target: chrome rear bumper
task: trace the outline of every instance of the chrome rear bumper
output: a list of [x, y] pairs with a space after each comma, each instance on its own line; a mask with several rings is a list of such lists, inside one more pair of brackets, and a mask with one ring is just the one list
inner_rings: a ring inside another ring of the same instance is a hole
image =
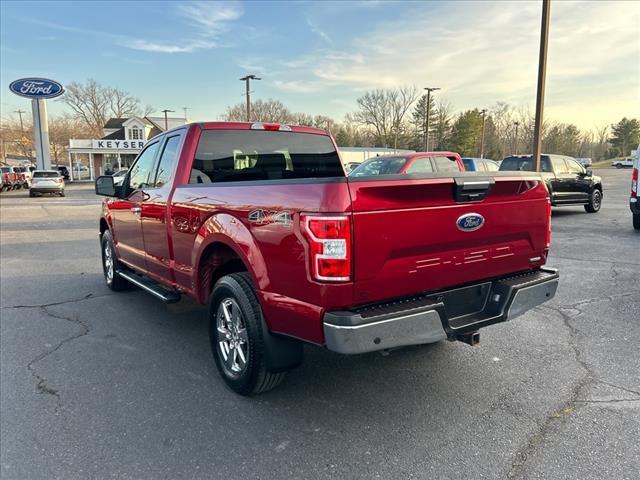
[[559, 278], [557, 270], [544, 267], [539, 270], [510, 276], [446, 291], [422, 295], [364, 307], [349, 311], [327, 312], [324, 317], [324, 334], [327, 348], [338, 353], [354, 354], [394, 348], [403, 346], [436, 342], [447, 338], [455, 340], [489, 325], [510, 320], [551, 299], [556, 294]]

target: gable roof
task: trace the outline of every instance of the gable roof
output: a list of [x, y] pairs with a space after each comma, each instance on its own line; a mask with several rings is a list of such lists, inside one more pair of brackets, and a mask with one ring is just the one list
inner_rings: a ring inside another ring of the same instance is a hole
[[110, 118], [106, 123], [104, 126], [105, 129], [117, 129], [122, 127], [122, 124], [129, 118]]

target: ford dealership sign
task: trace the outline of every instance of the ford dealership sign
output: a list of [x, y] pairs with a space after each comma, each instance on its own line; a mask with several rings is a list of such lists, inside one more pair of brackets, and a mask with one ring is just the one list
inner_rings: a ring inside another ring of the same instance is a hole
[[64, 92], [63, 86], [59, 83], [52, 80], [41, 78], [23, 78], [12, 82], [9, 87], [15, 94], [32, 99], [45, 99], [57, 97]]

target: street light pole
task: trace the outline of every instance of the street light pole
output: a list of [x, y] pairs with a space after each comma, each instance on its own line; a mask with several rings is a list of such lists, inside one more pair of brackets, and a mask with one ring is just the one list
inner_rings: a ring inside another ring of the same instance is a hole
[[168, 129], [168, 118], [167, 114], [169, 113], [173, 113], [175, 111], [166, 109], [161, 111], [164, 113], [165, 127], [165, 131], [169, 130]]
[[484, 158], [484, 147], [485, 127], [485, 122], [487, 109], [486, 108], [481, 110], [482, 118], [482, 122], [481, 143], [481, 147], [480, 158]]
[[514, 121], [515, 129], [514, 149], [514, 155], [517, 155], [518, 153], [518, 128], [520, 123], [516, 121], [515, 123]]
[[438, 87], [426, 87], [423, 89], [427, 91], [427, 102], [425, 122], [425, 139], [424, 144], [425, 152], [429, 151], [429, 137], [430, 115], [430, 104], [431, 92], [439, 90], [441, 89]]
[[536, 112], [534, 132], [534, 138], [533, 151], [535, 166], [535, 171], [540, 171], [541, 137], [541, 132], [543, 120], [544, 100], [546, 74], [546, 70], [548, 43], [549, 21], [550, 15], [550, 4], [551, 0], [542, 0], [542, 12], [540, 42], [538, 76], [536, 106]]
[[249, 122], [251, 121], [251, 109], [250, 92], [251, 94], [250, 87], [250, 80], [261, 80], [261, 78], [255, 75], [251, 74], [244, 77], [240, 78], [241, 81], [245, 81], [245, 85], [246, 107], [246, 121]]

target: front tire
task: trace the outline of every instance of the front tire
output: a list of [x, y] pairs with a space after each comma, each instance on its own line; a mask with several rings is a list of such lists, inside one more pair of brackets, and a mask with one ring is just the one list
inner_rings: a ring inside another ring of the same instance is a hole
[[119, 268], [119, 263], [115, 253], [112, 237], [110, 231], [106, 230], [102, 235], [101, 240], [102, 261], [103, 271], [108, 288], [114, 291], [120, 291], [128, 289], [130, 285], [128, 281], [121, 277], [116, 273]]
[[583, 205], [587, 213], [595, 213], [599, 211], [601, 207], [602, 199], [602, 192], [595, 187], [590, 196], [589, 202], [587, 205]]
[[616, 163], [616, 168], [619, 169], [621, 169], [622, 168], [622, 164], [618, 163], [617, 165]]
[[271, 373], [266, 368], [264, 336], [269, 334], [263, 330], [265, 325], [260, 305], [249, 275], [245, 272], [239, 272], [222, 277], [216, 284], [211, 294], [209, 305], [210, 331], [210, 343], [215, 362], [219, 372], [226, 384], [235, 392], [242, 395], [248, 395], [262, 393], [274, 388], [284, 380], [286, 372]]

